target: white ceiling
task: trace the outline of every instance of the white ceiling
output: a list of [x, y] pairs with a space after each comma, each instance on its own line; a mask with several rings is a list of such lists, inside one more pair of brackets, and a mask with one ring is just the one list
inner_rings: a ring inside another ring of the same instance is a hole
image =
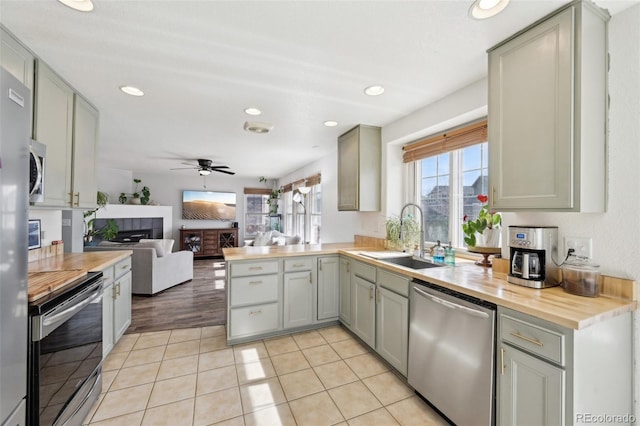
[[[277, 178], [335, 150], [337, 137], [357, 124], [386, 125], [487, 75], [485, 50], [569, 1], [513, 0], [501, 15], [484, 21], [471, 20], [466, 13], [472, 0], [410, 1], [151, 1], [93, 0], [96, 8], [90, 14], [74, 11], [53, 0], [0, 0], [0, 21], [101, 111], [99, 158], [100, 166], [143, 172], [196, 173], [192, 171], [170, 171], [185, 161], [205, 157], [230, 166], [237, 176]], [[246, 120], [266, 121], [275, 125], [272, 133], [259, 135], [242, 130]], [[614, 14], [640, 1], [597, 1]], [[122, 85], [136, 85], [146, 93], [141, 99], [124, 95], [117, 88]], [[374, 99], [363, 94], [364, 87], [381, 83], [387, 91]], [[262, 116], [251, 118], [242, 111], [251, 106], [262, 109]], [[324, 120], [337, 120], [339, 127], [323, 127]]]

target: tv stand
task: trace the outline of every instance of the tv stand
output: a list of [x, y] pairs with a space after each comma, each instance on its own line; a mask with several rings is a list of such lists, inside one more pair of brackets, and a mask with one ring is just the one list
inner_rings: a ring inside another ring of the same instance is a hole
[[180, 229], [180, 249], [184, 250], [193, 251], [194, 258], [213, 257], [219, 257], [223, 255], [222, 248], [238, 247], [238, 228], [204, 228], [202, 229]]

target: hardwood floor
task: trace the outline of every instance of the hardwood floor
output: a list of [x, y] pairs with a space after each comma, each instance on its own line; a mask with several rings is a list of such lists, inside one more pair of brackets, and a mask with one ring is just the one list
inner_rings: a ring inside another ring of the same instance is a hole
[[194, 277], [192, 281], [184, 283], [166, 290], [153, 296], [142, 296], [132, 295], [132, 322], [126, 333], [136, 333], [218, 325], [226, 324], [225, 262], [221, 259], [200, 259], [194, 261]]

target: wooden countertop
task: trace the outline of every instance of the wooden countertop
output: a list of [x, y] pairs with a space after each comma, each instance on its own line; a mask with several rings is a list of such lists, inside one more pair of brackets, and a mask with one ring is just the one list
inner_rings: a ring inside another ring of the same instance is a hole
[[86, 274], [90, 271], [100, 271], [109, 266], [133, 254], [131, 250], [124, 250], [120, 251], [111, 251], [76, 253], [67, 253], [28, 263], [28, 295], [30, 302], [45, 296], [50, 293], [61, 288]]
[[327, 244], [292, 245], [274, 246], [259, 246], [257, 247], [249, 246], [233, 248], [223, 248], [224, 259], [228, 261], [245, 260], [276, 257], [281, 257], [328, 254], [337, 254], [339, 250], [354, 250], [358, 248], [354, 243], [331, 243]]
[[559, 287], [543, 289], [532, 289], [512, 284], [503, 279], [494, 276], [491, 268], [484, 268], [471, 263], [460, 263], [453, 267], [449, 266], [418, 270], [409, 269], [359, 254], [364, 251], [376, 251], [375, 248], [357, 246], [353, 243], [336, 243], [334, 244], [278, 246], [230, 248], [222, 250], [226, 260], [246, 260], [277, 257], [330, 254], [343, 254], [363, 262], [382, 267], [406, 276], [423, 280], [484, 300], [534, 316], [573, 329], [580, 329], [636, 309], [638, 305], [636, 301], [604, 296], [592, 298], [568, 294]]

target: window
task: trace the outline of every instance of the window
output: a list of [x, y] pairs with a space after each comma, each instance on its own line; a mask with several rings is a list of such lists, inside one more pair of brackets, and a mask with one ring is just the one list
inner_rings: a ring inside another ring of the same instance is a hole
[[488, 188], [488, 144], [485, 142], [480, 144], [419, 160], [416, 165], [418, 183], [416, 192], [419, 196], [418, 204], [422, 207], [425, 216], [424, 221], [425, 240], [431, 242], [439, 240], [444, 243], [451, 241], [455, 247], [464, 247], [463, 236], [461, 226], [465, 215], [476, 218], [482, 204], [477, 199], [478, 194], [487, 194]]
[[[308, 243], [315, 244], [320, 242], [322, 199], [322, 193], [320, 179], [320, 175], [317, 175], [285, 186], [284, 200], [283, 204], [284, 220], [283, 228], [285, 233], [289, 235], [298, 235], [304, 238]], [[309, 193], [305, 195], [301, 194], [296, 188], [303, 184], [311, 188]]]
[[424, 214], [423, 223], [426, 242], [433, 243], [439, 239], [443, 244], [451, 241], [455, 247], [464, 247], [464, 236], [461, 227], [465, 215], [475, 218], [482, 205], [477, 199], [478, 194], [488, 194], [488, 149], [485, 120], [456, 129], [409, 144], [403, 148], [405, 163], [413, 163], [415, 167], [416, 183], [416, 203], [422, 207]]
[[249, 193], [248, 189], [245, 189], [245, 237], [253, 237], [259, 232], [263, 232], [270, 229], [269, 204], [268, 205], [269, 194]]

